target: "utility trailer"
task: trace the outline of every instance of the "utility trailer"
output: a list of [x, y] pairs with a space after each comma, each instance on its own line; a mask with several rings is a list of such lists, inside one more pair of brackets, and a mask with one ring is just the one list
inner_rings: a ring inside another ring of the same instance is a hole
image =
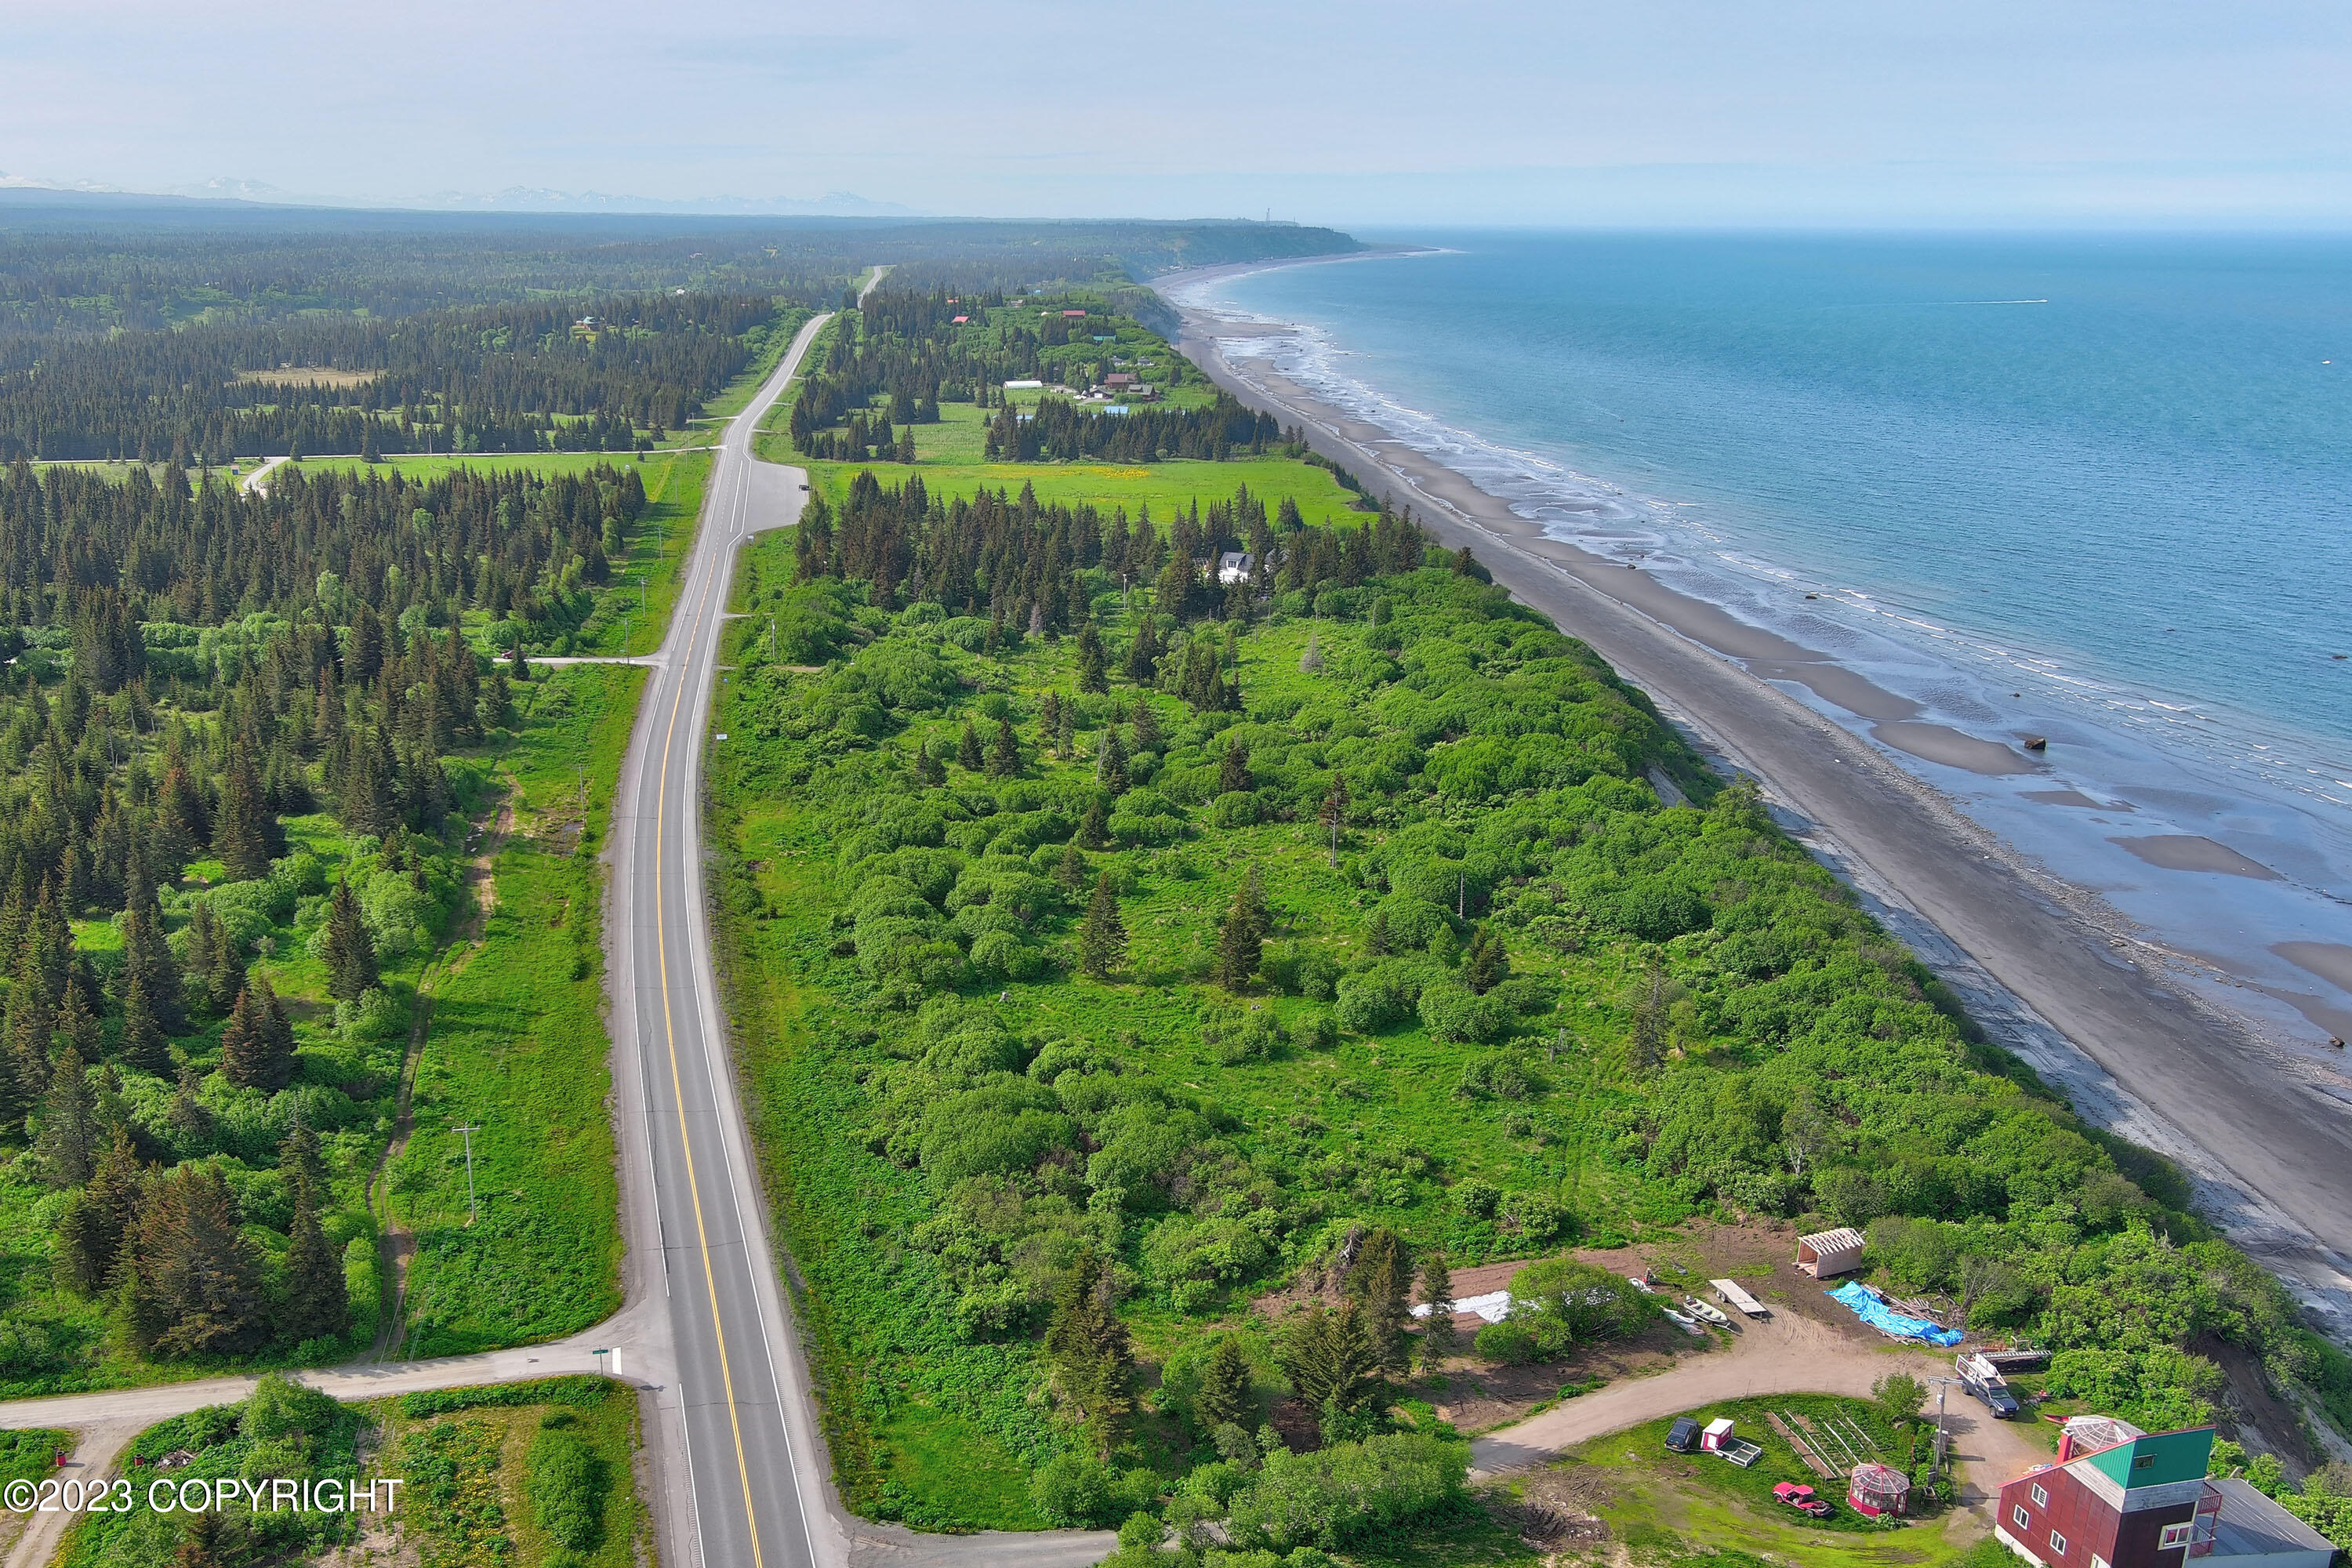
[[1714, 1454], [1743, 1468], [1752, 1466], [1764, 1453], [1760, 1445], [1735, 1436], [1733, 1419], [1722, 1416], [1708, 1424], [1700, 1435], [1700, 1449]]
[[1735, 1281], [1728, 1279], [1715, 1279], [1708, 1282], [1723, 1302], [1751, 1319], [1761, 1320], [1769, 1316], [1769, 1310]]

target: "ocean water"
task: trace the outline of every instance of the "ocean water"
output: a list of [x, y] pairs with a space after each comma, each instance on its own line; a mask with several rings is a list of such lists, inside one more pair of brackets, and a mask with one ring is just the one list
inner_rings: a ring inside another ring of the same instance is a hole
[[[2052, 739], [2045, 771], [1994, 779], [1889, 752], [2057, 874], [2098, 891], [2179, 955], [2193, 978], [2284, 1041], [2315, 1046], [2352, 1023], [2352, 237], [1722, 237], [1491, 233], [1392, 235], [1430, 253], [1281, 268], [1190, 284], [1192, 300], [1267, 325], [1264, 338], [1235, 347], [1466, 475], [1553, 531], [1832, 657], [1925, 709], [1920, 718], [2000, 741], [2031, 730]], [[2247, 858], [2235, 874], [2162, 869], [2118, 840], [2208, 838]], [[1867, 734], [1868, 725], [1800, 689], [1815, 707]]]

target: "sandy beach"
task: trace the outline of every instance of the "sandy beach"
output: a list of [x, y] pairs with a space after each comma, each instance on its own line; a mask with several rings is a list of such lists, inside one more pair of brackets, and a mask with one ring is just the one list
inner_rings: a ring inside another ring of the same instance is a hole
[[[2019, 735], [2012, 745], [1916, 719], [1916, 706], [1830, 658], [1546, 534], [1463, 476], [1321, 401], [1259, 360], [1226, 354], [1226, 344], [1274, 331], [1264, 321], [1230, 321], [1172, 300], [1184, 320], [1179, 346], [1234, 395], [1303, 431], [1316, 451], [1349, 468], [1370, 493], [1406, 507], [1448, 548], [1467, 544], [1511, 593], [1594, 647], [1721, 764], [1755, 774], [1780, 817], [1968, 1001], [1973, 1015], [2091, 1120], [2175, 1159], [2196, 1184], [2200, 1207], [2298, 1294], [2332, 1338], [2352, 1344], [2352, 1119], [2325, 1074], [2279, 1050], [2192, 992], [2109, 905], [2026, 861], [1931, 787], [1773, 682], [1801, 687], [1870, 722], [1873, 739], [1910, 755], [1982, 775], [2032, 775], [2047, 770]], [[2148, 862], [2244, 873], [2232, 851], [2205, 840], [2117, 840]], [[2291, 960], [2318, 974], [2343, 965], [2345, 951], [2318, 943]], [[1162, 292], [1215, 274], [1192, 271], [1156, 279]]]

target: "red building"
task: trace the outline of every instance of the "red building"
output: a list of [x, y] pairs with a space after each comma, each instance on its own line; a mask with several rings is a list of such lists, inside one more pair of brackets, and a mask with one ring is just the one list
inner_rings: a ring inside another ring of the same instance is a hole
[[2241, 1479], [2208, 1479], [2213, 1432], [2210, 1427], [2152, 1436], [2108, 1417], [2076, 1417], [2068, 1421], [2056, 1464], [2037, 1467], [2001, 1488], [1996, 1535], [2018, 1555], [2047, 1568], [2184, 1568], [2189, 1558], [2208, 1559], [2207, 1568], [2227, 1559], [2233, 1568], [2329, 1568], [2332, 1543]]

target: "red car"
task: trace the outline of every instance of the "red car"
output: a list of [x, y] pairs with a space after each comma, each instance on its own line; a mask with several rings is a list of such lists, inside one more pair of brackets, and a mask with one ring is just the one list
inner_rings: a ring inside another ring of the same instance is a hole
[[1832, 1512], [1833, 1505], [1818, 1496], [1811, 1486], [1782, 1482], [1774, 1485], [1773, 1493], [1778, 1500], [1815, 1519], [1826, 1518]]

